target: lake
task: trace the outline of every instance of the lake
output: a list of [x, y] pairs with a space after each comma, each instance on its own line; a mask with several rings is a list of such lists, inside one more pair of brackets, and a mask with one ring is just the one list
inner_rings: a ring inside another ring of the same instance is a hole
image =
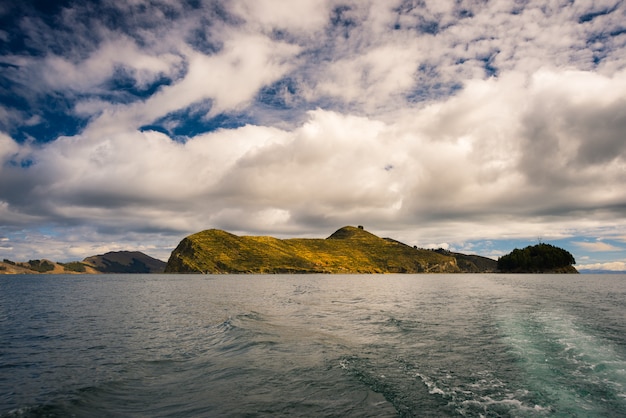
[[556, 275], [444, 274], [440, 275], [49, 275], [0, 276], [0, 417], [152, 417], [211, 416], [243, 417], [286, 416], [423, 417], [436, 416], [589, 417], [626, 416], [626, 275]]

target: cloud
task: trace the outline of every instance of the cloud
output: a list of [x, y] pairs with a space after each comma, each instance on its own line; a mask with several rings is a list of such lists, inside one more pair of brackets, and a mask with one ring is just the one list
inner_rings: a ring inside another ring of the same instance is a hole
[[412, 87], [414, 83], [414, 76], [419, 64], [419, 58], [412, 50], [410, 45], [386, 45], [374, 48], [358, 56], [346, 58], [329, 64], [328, 69], [322, 72], [326, 76], [319, 80], [315, 87], [316, 94], [336, 97], [348, 103], [357, 103], [372, 111], [382, 104], [387, 104], [391, 98], [397, 98]]
[[626, 271], [626, 262], [618, 261], [614, 262], [602, 263], [589, 264], [577, 265], [576, 267], [579, 271], [590, 270], [602, 270], [607, 271], [622, 272]]
[[[411, 108], [382, 120], [319, 109], [309, 112], [308, 121], [291, 130], [252, 125], [195, 136], [180, 144], [163, 133], [130, 131], [125, 122], [113, 127], [102, 126], [104, 119], [95, 120], [82, 135], [62, 138], [46, 146], [18, 148], [17, 155], [32, 166], [4, 165], [2, 186], [9, 205], [26, 214], [112, 226], [126, 224], [139, 228], [189, 231], [223, 223], [233, 227], [238, 219], [250, 230], [311, 228], [362, 222], [401, 227], [438, 222], [461, 222], [490, 225], [482, 235], [503, 233], [514, 228], [509, 224], [536, 224], [538, 229], [577, 219], [604, 222], [598, 213], [613, 213], [618, 221], [621, 205], [626, 204], [622, 190], [625, 160], [619, 152], [609, 165], [602, 160], [580, 160], [580, 150], [603, 135], [610, 139], [622, 132], [621, 119], [607, 117], [604, 127], [594, 138], [568, 136], [570, 142], [564, 142], [562, 120], [572, 120], [571, 107], [604, 109], [611, 114], [626, 92], [621, 74], [609, 79], [598, 74], [540, 73], [529, 78], [515, 74], [497, 79], [471, 81], [456, 97], [427, 106]], [[614, 88], [600, 99], [587, 91], [604, 83]], [[538, 112], [559, 89], [561, 106]], [[576, 89], [563, 88], [578, 79], [590, 81]], [[541, 142], [536, 138], [538, 131], [528, 126], [542, 126]], [[6, 141], [15, 152], [16, 145]]]
[[608, 243], [600, 241], [594, 242], [574, 242], [574, 244], [585, 249], [589, 251], [596, 252], [606, 252], [623, 251], [623, 248], [618, 247]]
[[[425, 2], [418, 7], [405, 2], [330, 2], [265, 0], [261, 2], [209, 2], [205, 4], [152, 2], [148, 8], [143, 0], [130, 4], [112, 1], [97, 10], [77, 4], [64, 8], [56, 20], [48, 16], [29, 13], [18, 22], [32, 49], [41, 53], [32, 55], [7, 55], [3, 58], [11, 64], [6, 76], [21, 86], [20, 96], [28, 97], [35, 110], [42, 95], [63, 90], [64, 96], [73, 91], [80, 115], [96, 116], [101, 112], [114, 114], [102, 120], [119, 119], [129, 112], [145, 119], [183, 108], [198, 100], [215, 100], [213, 113], [248, 105], [261, 87], [288, 75], [297, 83], [298, 94], [307, 101], [340, 109], [346, 105], [352, 113], [371, 113], [406, 107], [406, 102], [437, 99], [454, 93], [468, 80], [483, 79], [509, 71], [530, 75], [543, 68], [597, 69], [609, 76], [624, 67], [624, 57], [618, 53], [626, 41], [621, 34], [620, 6], [616, 3], [570, 4], [560, 7], [547, 7], [541, 2], [514, 3], [506, 2], [444, 4]], [[105, 103], [109, 100], [126, 102], [144, 98], [153, 87], [160, 87], [158, 96], [135, 108], [112, 108]]]
[[236, 15], [245, 20], [246, 24], [253, 27], [258, 26], [259, 30], [269, 33], [275, 30], [282, 30], [299, 35], [306, 35], [318, 32], [326, 25], [330, 7], [330, 1], [308, 0], [303, 0], [296, 2], [285, 0], [261, 0], [255, 1], [237, 0], [229, 3], [230, 10]]
[[7, 135], [0, 133], [0, 162], [5, 163], [13, 156], [19, 151], [20, 147]]
[[99, 45], [99, 48], [83, 61], [75, 63], [61, 56], [55, 55], [47, 56], [41, 66], [41, 75], [50, 88], [56, 90], [71, 90], [83, 92], [95, 89], [102, 90], [103, 84], [107, 81], [118, 71], [124, 70], [139, 88], [144, 87], [153, 82], [159, 77], [172, 75], [180, 71], [181, 63], [181, 57], [170, 53], [158, 54], [152, 54], [141, 50], [134, 41], [125, 36], [121, 36], [116, 39], [106, 41]]

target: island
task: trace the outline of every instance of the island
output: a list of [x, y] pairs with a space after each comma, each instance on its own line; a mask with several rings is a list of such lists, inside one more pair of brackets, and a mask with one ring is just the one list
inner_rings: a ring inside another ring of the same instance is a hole
[[480, 256], [482, 262], [479, 267], [468, 258], [462, 260], [463, 269], [454, 254], [449, 254], [413, 247], [389, 238], [381, 238], [367, 231], [361, 226], [344, 226], [325, 239], [305, 238], [280, 239], [268, 236], [238, 236], [222, 230], [214, 229], [202, 231], [184, 238], [172, 253], [165, 268], [165, 273], [201, 273], [210, 274], [233, 273], [238, 274], [303, 273], [352, 274], [409, 273], [454, 273], [495, 271], [497, 262]]
[[572, 265], [576, 263], [572, 254], [565, 250], [549, 244], [541, 243], [536, 245], [514, 250], [510, 253], [499, 258], [497, 263], [498, 271], [505, 273], [555, 273], [574, 274], [578, 273], [577, 269]]

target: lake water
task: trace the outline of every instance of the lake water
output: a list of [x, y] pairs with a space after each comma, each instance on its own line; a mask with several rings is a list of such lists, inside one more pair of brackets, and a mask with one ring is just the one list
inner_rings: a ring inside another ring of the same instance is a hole
[[318, 275], [214, 276], [186, 275], [0, 276], [0, 417], [54, 417], [309, 416], [391, 417], [396, 416], [525, 416], [601, 417], [626, 416], [626, 275], [520, 275]]

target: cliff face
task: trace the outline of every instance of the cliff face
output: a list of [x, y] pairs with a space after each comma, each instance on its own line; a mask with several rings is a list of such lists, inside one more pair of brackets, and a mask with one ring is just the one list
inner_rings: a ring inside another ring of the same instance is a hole
[[280, 239], [264, 236], [237, 236], [224, 231], [214, 229], [200, 232], [184, 238], [172, 253], [165, 269], [166, 273], [340, 273], [346, 274], [359, 273], [456, 273], [460, 271], [455, 258], [430, 251], [417, 249], [394, 241], [380, 238], [362, 229], [348, 226], [340, 229], [326, 239]]

